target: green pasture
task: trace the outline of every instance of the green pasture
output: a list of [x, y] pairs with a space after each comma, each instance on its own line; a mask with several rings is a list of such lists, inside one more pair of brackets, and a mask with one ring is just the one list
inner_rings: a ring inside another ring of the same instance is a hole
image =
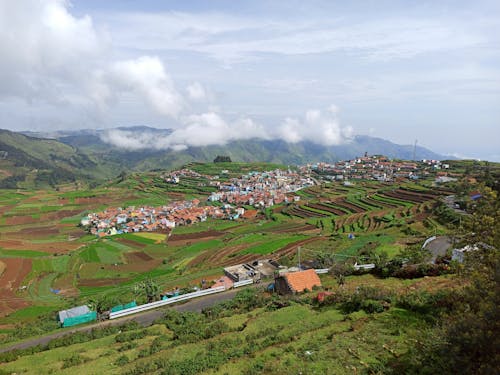
[[307, 236], [303, 235], [293, 235], [287, 237], [266, 241], [260, 244], [251, 247], [244, 250], [239, 253], [242, 254], [257, 254], [266, 255], [271, 253], [282, 248], [291, 243], [307, 238]]
[[11, 250], [1, 249], [0, 247], [0, 257], [13, 258], [11, 257], [18, 258], [31, 258], [44, 257], [48, 256], [48, 254], [44, 252], [31, 250]]

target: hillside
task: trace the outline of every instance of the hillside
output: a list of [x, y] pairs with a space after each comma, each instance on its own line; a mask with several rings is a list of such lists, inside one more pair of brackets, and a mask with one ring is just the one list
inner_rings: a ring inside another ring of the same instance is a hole
[[[287, 165], [297, 165], [322, 161], [329, 162], [352, 159], [367, 153], [371, 155], [382, 154], [394, 159], [412, 159], [414, 150], [412, 145], [399, 145], [383, 139], [360, 135], [353, 138], [349, 143], [333, 146], [325, 146], [309, 142], [289, 143], [279, 140], [261, 140], [257, 139], [233, 141], [225, 145], [215, 145], [200, 147], [189, 147], [183, 150], [159, 149], [148, 147], [131, 149], [117, 146], [106, 135], [108, 131], [92, 130], [80, 130], [43, 133], [28, 132], [24, 134], [2, 131], [1, 136], [0, 150], [7, 151], [10, 164], [3, 162], [4, 177], [14, 173], [13, 167], [26, 167], [22, 170], [16, 169], [17, 181], [29, 175], [30, 167], [40, 169], [51, 176], [51, 181], [64, 182], [78, 177], [93, 178], [107, 178], [114, 177], [121, 171], [141, 171], [157, 169], [171, 169], [193, 161], [210, 162], [218, 155], [229, 155], [233, 161], [248, 162], [269, 162]], [[145, 135], [150, 138], [168, 137], [172, 131], [168, 129], [158, 129], [142, 126], [117, 128], [113, 131], [123, 131], [131, 140], [138, 139]], [[445, 159], [445, 157], [422, 147], [417, 147], [415, 155], [417, 159]], [[14, 186], [14, 180], [12, 176], [3, 186]], [[35, 181], [41, 180], [37, 175]]]
[[23, 134], [0, 129], [0, 188], [23, 188], [53, 186], [58, 184], [80, 180], [92, 180], [105, 178], [114, 174], [113, 161], [100, 161], [97, 154], [89, 154], [81, 151], [75, 146], [61, 142], [55, 139], [51, 139], [27, 136]]
[[[494, 269], [498, 261], [497, 250], [479, 253], [492, 258], [474, 276], [478, 282], [469, 282], [465, 266], [451, 262], [449, 252], [431, 262], [435, 255], [421, 250], [421, 246], [431, 235], [445, 236], [476, 227], [483, 243], [498, 244], [498, 229], [487, 224], [498, 218], [498, 201], [492, 190], [476, 182], [471, 185], [457, 184], [456, 199], [475, 215], [461, 216], [441, 202], [442, 195], [449, 195], [453, 186], [433, 187], [435, 173], [416, 182], [409, 180], [391, 183], [365, 179], [354, 184], [326, 180], [310, 185], [306, 176], [297, 180], [295, 171], [272, 172], [279, 166], [262, 163], [193, 163], [184, 171], [129, 173], [92, 190], [69, 186], [59, 190], [0, 190], [0, 351], [31, 337], [74, 331], [73, 327], [59, 328], [55, 312], [84, 304], [96, 310], [104, 320], [111, 309], [136, 301], [139, 306], [178, 290], [181, 296], [220, 282], [224, 267], [273, 259], [284, 267], [305, 266], [330, 269], [329, 273], [320, 275], [322, 286], [298, 295], [281, 296], [268, 292], [274, 273], [268, 274], [221, 305], [207, 304], [190, 309], [188, 303], [154, 310], [158, 319], [149, 329], [135, 323], [105, 328], [90, 323], [81, 331], [40, 346], [0, 353], [0, 373], [103, 373], [232, 374], [289, 373], [290, 367], [306, 373], [348, 373], [380, 374], [421, 373], [458, 373], [464, 359], [472, 366], [462, 373], [477, 373], [475, 364], [495, 365], [492, 354], [498, 330], [493, 324], [496, 310]], [[274, 188], [275, 204], [264, 207], [240, 200], [249, 216], [228, 218], [235, 212], [221, 210], [231, 198], [260, 194], [258, 186], [274, 186], [279, 181], [286, 181], [283, 187], [304, 182], [303, 188], [292, 193], [300, 199], [279, 203], [280, 189]], [[466, 173], [467, 163], [456, 163], [451, 172], [487, 183], [486, 174], [476, 169]], [[206, 198], [217, 189], [218, 183], [236, 188], [220, 202]], [[165, 209], [180, 223], [170, 231], [158, 229]], [[478, 344], [480, 354], [461, 344], [471, 338]], [[146, 214], [157, 229], [140, 229]], [[355, 264], [375, 264], [372, 270], [355, 270]], [[483, 196], [478, 202], [470, 199], [470, 192], [480, 190]], [[478, 285], [491, 293], [483, 294], [466, 289]], [[118, 212], [126, 212], [130, 221], [118, 223]], [[333, 293], [320, 302], [317, 297], [320, 291]], [[205, 219], [192, 217], [192, 213], [207, 212]], [[240, 195], [236, 186], [252, 187]], [[90, 228], [81, 222], [82, 217], [92, 221]], [[172, 182], [172, 176], [181, 176], [177, 182]], [[119, 233], [125, 226], [132, 231]]]

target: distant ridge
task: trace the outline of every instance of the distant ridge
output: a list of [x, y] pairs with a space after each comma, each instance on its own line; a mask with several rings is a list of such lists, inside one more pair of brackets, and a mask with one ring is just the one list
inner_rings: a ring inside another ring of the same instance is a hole
[[[288, 143], [282, 140], [265, 140], [257, 139], [233, 141], [225, 145], [216, 145], [200, 147], [189, 147], [180, 151], [170, 149], [162, 150], [147, 148], [133, 151], [111, 145], [105, 142], [101, 136], [105, 130], [86, 129], [77, 131], [31, 132], [20, 133], [0, 129], [0, 150], [3, 156], [0, 160], [0, 187], [17, 187], [25, 181], [30, 181], [37, 186], [49, 185], [81, 179], [98, 180], [114, 177], [122, 171], [144, 171], [156, 169], [171, 169], [193, 161], [210, 162], [218, 155], [228, 155], [233, 161], [252, 162], [268, 162], [289, 165], [312, 163], [320, 161], [331, 162], [355, 158], [366, 154], [382, 154], [394, 159], [412, 159], [414, 145], [399, 145], [384, 139], [361, 135], [356, 136], [348, 142], [340, 145], [326, 146], [307, 141], [295, 143]], [[144, 126], [114, 128], [114, 130], [127, 131], [131, 137], [138, 138], [141, 134], [149, 133], [159, 137], [170, 135], [172, 129], [160, 129]], [[451, 158], [418, 146], [416, 150], [416, 158], [442, 160]]]

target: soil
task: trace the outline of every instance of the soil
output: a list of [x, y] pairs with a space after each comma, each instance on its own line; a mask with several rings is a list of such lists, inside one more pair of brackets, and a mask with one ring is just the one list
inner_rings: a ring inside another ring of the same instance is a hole
[[153, 258], [147, 254], [143, 252], [130, 252], [124, 254], [127, 259], [128, 264], [129, 263], [132, 263], [138, 261], [148, 261], [153, 260]]
[[32, 263], [30, 259], [18, 258], [6, 258], [1, 261], [6, 265], [6, 269], [0, 277], [0, 316], [4, 316], [12, 312], [29, 306], [29, 302], [16, 294], [24, 278], [28, 275], [31, 270]]
[[66, 253], [76, 249], [84, 245], [74, 242], [57, 242], [37, 243], [33, 243], [25, 241], [19, 240], [0, 240], [0, 247], [5, 249], [14, 250], [31, 250], [44, 252], [51, 253]]
[[209, 230], [209, 231], [181, 234], [173, 234], [169, 237], [168, 241], [170, 242], [181, 241], [197, 239], [202, 239], [218, 237], [224, 235], [224, 232], [217, 231], [213, 230]]

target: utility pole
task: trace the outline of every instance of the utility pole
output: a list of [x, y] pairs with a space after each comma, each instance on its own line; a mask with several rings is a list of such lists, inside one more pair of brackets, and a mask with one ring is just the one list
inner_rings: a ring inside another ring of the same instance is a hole
[[301, 263], [300, 254], [301, 246], [298, 246], [298, 267], [300, 271], [301, 268]]
[[413, 152], [413, 156], [412, 160], [414, 160], [415, 162], [416, 158], [416, 150], [417, 144], [417, 140], [416, 138], [414, 145]]

